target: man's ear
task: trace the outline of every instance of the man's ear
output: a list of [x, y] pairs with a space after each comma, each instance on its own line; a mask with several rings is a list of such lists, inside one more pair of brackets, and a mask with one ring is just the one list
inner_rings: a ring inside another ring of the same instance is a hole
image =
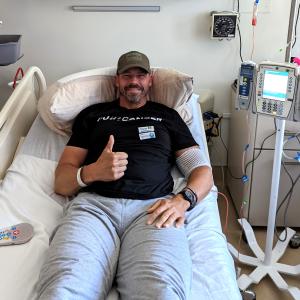
[[151, 87], [153, 83], [153, 75], [151, 72], [150, 76], [149, 87]]

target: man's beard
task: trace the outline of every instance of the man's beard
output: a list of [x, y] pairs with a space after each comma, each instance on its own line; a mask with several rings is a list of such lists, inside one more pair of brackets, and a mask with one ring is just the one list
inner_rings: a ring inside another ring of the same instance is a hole
[[[132, 84], [127, 86], [122, 89], [120, 89], [120, 94], [126, 98], [129, 102], [134, 103], [139, 103], [141, 99], [143, 99], [147, 92], [142, 86]], [[136, 88], [141, 91], [139, 92], [141, 93], [135, 94], [127, 93], [130, 88]]]

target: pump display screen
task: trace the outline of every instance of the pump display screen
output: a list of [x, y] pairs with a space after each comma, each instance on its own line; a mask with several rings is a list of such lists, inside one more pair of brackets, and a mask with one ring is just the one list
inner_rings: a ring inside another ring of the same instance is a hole
[[269, 70], [265, 70], [264, 77], [264, 81], [263, 90], [262, 92], [263, 98], [266, 98], [275, 100], [284, 101], [287, 99], [287, 90], [288, 78], [289, 72], [283, 71]]

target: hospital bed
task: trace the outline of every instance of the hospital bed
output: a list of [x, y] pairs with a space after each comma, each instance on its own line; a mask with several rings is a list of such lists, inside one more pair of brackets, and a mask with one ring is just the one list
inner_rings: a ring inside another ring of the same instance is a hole
[[[68, 138], [68, 134], [62, 135], [49, 128], [49, 123], [45, 116], [37, 111], [37, 105], [41, 95], [47, 95], [51, 87], [47, 91], [44, 76], [38, 67], [30, 67], [21, 81], [4, 106], [0, 114], [0, 175], [2, 180], [0, 186], [0, 228], [23, 222], [29, 222], [34, 228], [34, 236], [27, 244], [0, 247], [1, 266], [0, 271], [0, 299], [18, 300], [35, 299], [35, 287], [39, 274], [49, 243], [49, 238], [62, 215], [63, 206], [68, 200], [54, 193], [53, 187], [54, 179], [54, 171], [59, 157]], [[208, 300], [236, 300], [241, 298], [236, 281], [236, 275], [232, 258], [228, 252], [226, 239], [222, 232], [217, 204], [217, 190], [214, 186], [208, 196], [193, 210], [187, 214], [187, 231], [193, 265], [193, 278], [190, 299], [195, 300], [203, 299]], [[190, 130], [209, 160], [198, 95], [186, 95], [189, 99], [185, 105], [187, 110], [192, 113], [192, 118], [189, 123]], [[68, 82], [76, 82], [76, 78], [88, 78], [104, 71], [98, 69], [71, 75], [57, 82], [61, 84]], [[173, 174], [175, 183], [174, 190], [179, 190], [184, 184], [184, 180], [178, 171], [174, 170]], [[107, 299], [112, 300], [118, 299], [117, 289], [113, 287]]]

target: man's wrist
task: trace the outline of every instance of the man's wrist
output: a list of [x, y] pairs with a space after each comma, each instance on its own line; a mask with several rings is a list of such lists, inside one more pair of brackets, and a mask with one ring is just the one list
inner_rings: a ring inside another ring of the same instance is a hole
[[93, 182], [93, 180], [91, 174], [91, 167], [90, 165], [86, 165], [81, 168], [81, 178], [82, 182], [86, 185], [88, 185]]
[[183, 199], [190, 204], [187, 210], [188, 211], [192, 210], [196, 205], [198, 201], [198, 198], [196, 193], [190, 188], [188, 187], [186, 187], [178, 193], [181, 195], [182, 195]]
[[184, 199], [183, 195], [182, 194], [178, 194], [176, 195], [177, 199], [179, 199], [181, 201], [183, 208], [184, 206], [185, 211], [187, 211], [189, 209], [190, 205], [190, 203]]

